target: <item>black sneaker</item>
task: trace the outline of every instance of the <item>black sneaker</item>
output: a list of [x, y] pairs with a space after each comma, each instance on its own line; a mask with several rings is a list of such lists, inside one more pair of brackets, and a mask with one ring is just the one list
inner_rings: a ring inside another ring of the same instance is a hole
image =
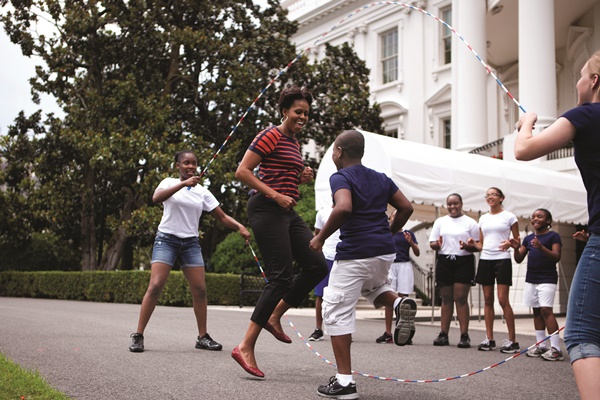
[[144, 350], [144, 337], [142, 334], [138, 333], [134, 333], [130, 335], [132, 342], [130, 346], [129, 347], [129, 351], [134, 352], [143, 352]]
[[495, 340], [490, 340], [486, 338], [485, 340], [481, 342], [478, 346], [478, 350], [481, 351], [488, 351], [493, 350], [497, 347], [496, 346]]
[[468, 334], [469, 333], [463, 333], [461, 335], [459, 343], [457, 345], [458, 348], [469, 348], [471, 347], [470, 342], [470, 338]]
[[396, 320], [396, 325], [394, 333], [394, 343], [399, 346], [403, 346], [407, 344], [413, 335], [414, 337], [415, 326], [414, 321], [417, 309], [416, 303], [413, 299], [404, 297], [395, 308]]
[[218, 351], [222, 349], [222, 345], [218, 343], [211, 338], [207, 332], [206, 334], [202, 336], [203, 337], [198, 336], [195, 347], [198, 349], [203, 349], [207, 350]]
[[509, 340], [504, 340], [502, 346], [500, 350], [503, 353], [514, 354], [519, 352], [520, 351], [520, 347], [518, 342], [513, 342]]
[[383, 335], [382, 335], [376, 339], [376, 343], [393, 343], [393, 337], [389, 334], [386, 332], [384, 332]]
[[319, 341], [323, 340], [323, 337], [324, 335], [322, 330], [317, 328], [313, 333], [309, 336], [308, 341]]
[[443, 332], [445, 331], [440, 331], [440, 332], [437, 338], [435, 340], [434, 338], [433, 345], [436, 346], [447, 346], [449, 345], [449, 341], [447, 333]]
[[355, 399], [359, 398], [356, 388], [356, 383], [351, 383], [347, 386], [343, 386], [340, 384], [335, 376], [332, 376], [329, 381], [328, 385], [321, 385], [318, 387], [317, 394], [322, 397], [347, 400]]

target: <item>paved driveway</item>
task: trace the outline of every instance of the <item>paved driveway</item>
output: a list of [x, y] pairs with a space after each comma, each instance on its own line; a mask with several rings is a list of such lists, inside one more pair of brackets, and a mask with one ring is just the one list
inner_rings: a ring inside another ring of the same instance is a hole
[[[157, 307], [145, 334], [147, 351], [137, 354], [128, 352], [129, 336], [136, 325], [140, 305], [95, 303], [21, 298], [0, 298], [0, 351], [24, 367], [38, 370], [52, 386], [78, 400], [99, 399], [253, 399], [317, 399], [316, 388], [335, 373], [335, 369], [315, 355], [295, 334], [288, 324], [285, 329], [295, 342], [288, 345], [278, 342], [267, 332], [261, 334], [257, 346], [257, 360], [267, 379], [258, 380], [245, 373], [230, 357], [230, 353], [243, 337], [250, 315], [247, 309], [216, 307], [209, 308], [209, 333], [225, 347], [220, 353], [195, 349], [195, 322], [191, 308]], [[473, 376], [440, 383], [405, 383], [361, 377], [356, 378], [360, 399], [503, 399], [578, 399], [577, 391], [569, 361], [551, 362], [528, 358], [522, 355], [496, 367]], [[435, 379], [457, 376], [485, 368], [510, 357], [497, 351], [486, 353], [471, 349], [459, 349], [454, 346], [438, 348], [430, 344], [437, 335], [439, 327], [418, 325], [413, 346], [398, 347], [392, 344], [376, 344], [375, 340], [383, 331], [382, 320], [364, 319], [359, 321], [353, 344], [353, 368], [377, 376], [416, 380]], [[300, 313], [290, 313], [290, 319], [306, 338], [314, 328], [314, 318], [306, 315], [305, 311]], [[313, 343], [314, 348], [333, 362], [330, 340]], [[536, 342], [532, 335], [517, 336], [522, 348]], [[475, 330], [471, 332], [472, 343], [476, 344], [483, 340], [483, 332]]]

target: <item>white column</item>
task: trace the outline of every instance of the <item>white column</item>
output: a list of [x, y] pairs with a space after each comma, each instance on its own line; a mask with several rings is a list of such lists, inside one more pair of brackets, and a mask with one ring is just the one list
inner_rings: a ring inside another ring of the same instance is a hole
[[519, 0], [518, 17], [519, 40], [518, 44], [519, 68], [519, 100], [526, 111], [532, 111], [538, 113], [537, 131], [555, 121], [557, 114], [557, 84], [555, 46], [554, 11], [553, 3], [546, 0]]
[[[468, 151], [487, 143], [487, 103], [486, 86], [487, 72], [475, 56], [457, 36], [453, 34], [452, 64], [452, 148], [459, 151]], [[452, 0], [453, 26], [481, 57], [485, 62], [486, 48], [487, 44], [485, 27], [486, 1], [470, 1]]]

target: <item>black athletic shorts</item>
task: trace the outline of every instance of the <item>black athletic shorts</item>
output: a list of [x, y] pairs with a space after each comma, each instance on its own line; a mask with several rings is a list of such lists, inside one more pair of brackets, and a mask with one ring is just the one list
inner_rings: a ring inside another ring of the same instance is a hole
[[483, 285], [494, 285], [494, 283], [512, 286], [512, 263], [511, 259], [487, 260], [480, 259], [477, 272], [476, 283]]
[[436, 265], [436, 283], [437, 287], [450, 286], [456, 283], [462, 283], [471, 285], [475, 285], [475, 259], [474, 255], [460, 256], [438, 254]]

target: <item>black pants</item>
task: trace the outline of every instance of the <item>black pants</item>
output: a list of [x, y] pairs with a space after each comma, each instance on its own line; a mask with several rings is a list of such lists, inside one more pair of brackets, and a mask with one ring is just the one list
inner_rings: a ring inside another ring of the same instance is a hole
[[[247, 212], [250, 223], [264, 262], [265, 273], [268, 280], [253, 312], [251, 320], [263, 328], [281, 298], [292, 307], [298, 307], [304, 298], [328, 273], [327, 265], [322, 253], [315, 253], [309, 247], [309, 242], [313, 238], [313, 234], [307, 225], [295, 211], [288, 211], [282, 208], [272, 200], [259, 193], [249, 199]], [[293, 268], [293, 262], [294, 258], [300, 266], [300, 273], [294, 277]]]

